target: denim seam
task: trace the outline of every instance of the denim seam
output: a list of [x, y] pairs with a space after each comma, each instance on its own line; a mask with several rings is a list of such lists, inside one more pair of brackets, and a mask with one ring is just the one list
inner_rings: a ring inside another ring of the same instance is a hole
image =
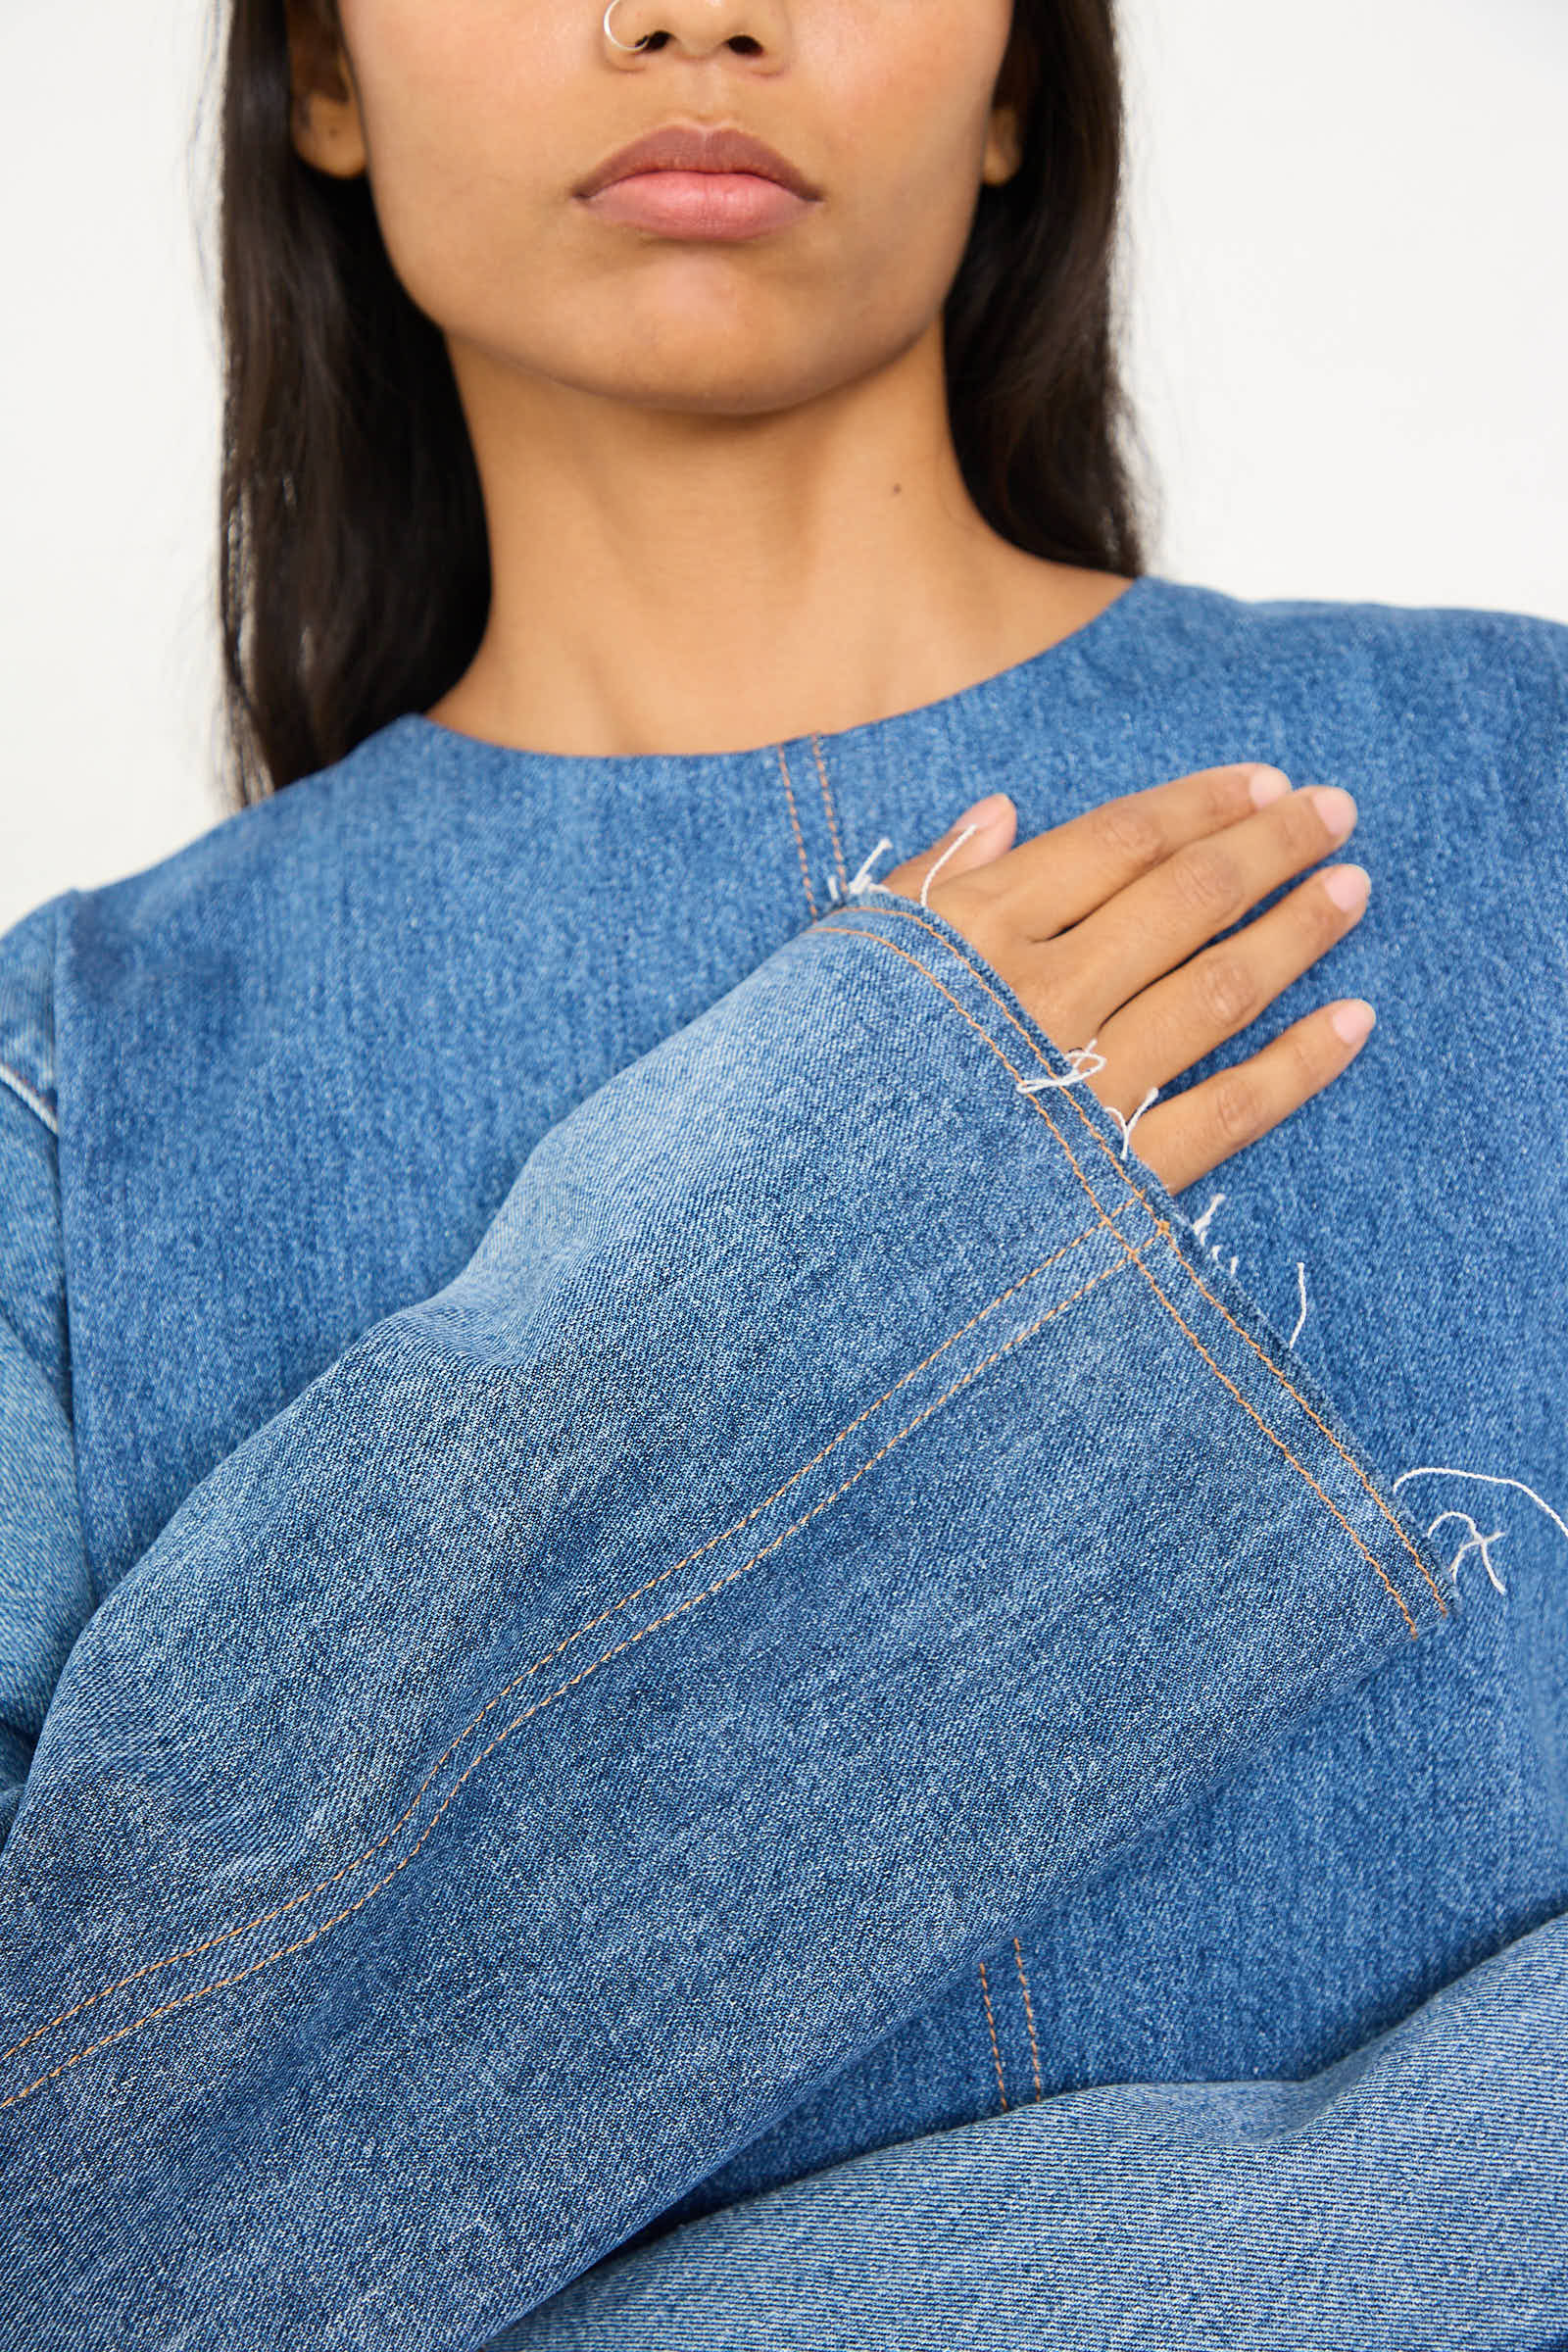
[[75, 1513], [89, 1607], [83, 1631], [104, 1598], [88, 1534], [88, 1517], [83, 1488], [83, 1457], [78, 1434], [76, 1365], [81, 1349], [77, 1294], [71, 1267], [71, 1245], [66, 1210], [69, 1151], [65, 1133], [64, 1071], [61, 1059], [60, 1008], [72, 1003], [71, 959], [74, 951], [74, 925], [87, 899], [82, 889], [73, 885], [58, 900], [52, 927], [52, 958], [49, 991], [49, 1068], [53, 1084], [51, 1100], [58, 1119], [55, 1193], [59, 1240], [59, 1262], [65, 1312], [65, 1361], [70, 1389], [69, 1415]]
[[1014, 1957], [1024, 2007], [1031, 2057], [1036, 2100], [1043, 2096], [1038, 2045], [1031, 1997], [1018, 1936], [1015, 1934], [1012, 1939]]
[[45, 1097], [18, 1072], [5, 1062], [0, 1062], [0, 1084], [4, 1084], [36, 1117], [49, 1133], [58, 1141], [59, 1131], [57, 1116], [52, 1115]]
[[24, 1340], [17, 1323], [4, 1303], [0, 1303], [0, 1336], [9, 1337], [17, 1352], [43, 1381], [58, 1403], [60, 1397], [53, 1382]]
[[[1160, 1217], [1078, 1104], [1073, 1103], [1090, 1132], [1104, 1151], [1126, 1186], [1155, 1217], [1155, 1227], [1200, 1291], [1243, 1338], [1327, 1437], [1372, 1496], [1419, 1567], [1445, 1617], [1447, 1611], [1426, 1567], [1363, 1472], [1320, 1417], [1191, 1268], [1178, 1248], [1169, 1221]], [[1219, 1379], [1317, 1494], [1376, 1573], [1399, 1610], [1412, 1639], [1418, 1638], [1418, 1627], [1404, 1599], [1377, 1558], [1318, 1482], [1224, 1372], [1141, 1260], [1140, 1270], [1156, 1297]], [[1021, 1086], [1022, 1073], [986, 1030], [928, 967], [880, 932], [846, 923], [825, 921], [802, 937], [819, 940], [834, 933], [850, 933], [875, 941], [907, 962], [949, 1001]], [[993, 1000], [1046, 1068], [1051, 1066], [1032, 1039], [975, 969], [937, 930], [912, 913], [905, 917], [903, 909], [877, 908], [878, 912], [901, 915], [937, 938]], [[1064, 1152], [1079, 1182], [1102, 1217], [1106, 1214], [1065, 1139], [1037, 1096], [1023, 1097], [1040, 1113]]]
[[[729, 1572], [708, 1588], [700, 1590], [662, 1617], [638, 1630], [636, 1634], [613, 1645], [568, 1681], [536, 1704], [524, 1710], [492, 1739], [469, 1763], [451, 1788], [416, 1843], [387, 1876], [368, 1889], [357, 1901], [331, 1919], [323, 1922], [309, 1935], [284, 1947], [280, 1947], [245, 1969], [187, 1993], [144, 2015], [140, 2018], [73, 2053], [31, 2082], [0, 2099], [0, 2108], [14, 2105], [48, 2081], [95, 2050], [117, 2041], [146, 2024], [209, 1992], [241, 1981], [275, 1959], [305, 1947], [321, 1935], [360, 1908], [395, 1877], [416, 1854], [467, 1777], [493, 1748], [523, 1723], [558, 1698], [563, 1696], [599, 1667], [662, 1627], [712, 1595], [745, 1574], [760, 1560], [779, 1547], [792, 1534], [797, 1532], [853, 1486], [905, 1437], [930, 1417], [941, 1407], [992, 1365], [1035, 1334], [1045, 1325], [1111, 1275], [1124, 1271], [1129, 1263], [1137, 1262], [1138, 1251], [1124, 1245], [1124, 1255], [1097, 1274], [1066, 1298], [1061, 1300], [1029, 1326], [1013, 1335], [997, 1349], [973, 1366], [908, 1422], [843, 1482], [756, 1553], [738, 1568]], [[159, 1960], [146, 1964], [116, 1983], [83, 1999], [53, 2019], [31, 2030], [0, 2055], [0, 2062], [16, 2054], [32, 2040], [48, 2033], [88, 2007], [164, 1967], [195, 1956], [220, 1942], [232, 1939], [282, 1915], [302, 1902], [309, 1900], [358, 1868], [391, 1838], [403, 1827], [415, 1810], [430, 1781], [443, 1763], [482, 1721], [485, 1714], [544, 1665], [552, 1663], [555, 1657], [584, 1631], [593, 1630], [585, 1626], [554, 1651], [547, 1654], [514, 1678], [513, 1682], [493, 1696], [464, 1730], [449, 1744], [426, 1775], [424, 1781], [399, 1820], [373, 1844], [352, 1862], [344, 1866], [315, 1886], [248, 1922], [217, 1934], [198, 1944], [165, 1956]], [[914, 1367], [885, 1395], [891, 1396], [909, 1379], [913, 1377], [957, 1338], [967, 1331], [995, 1306], [1007, 1298], [1012, 1296], [1047, 1267], [1068, 1252], [1094, 1234], [1109, 1224], [1109, 1220], [1102, 1217], [1100, 1222], [1086, 1229], [1071, 1242], [1002, 1293], [937, 1348], [922, 1364]], [[784, 1493], [795, 1480], [823, 1457], [820, 1453], [775, 1491], [775, 1495], [771, 1496], [744, 1519], [735, 1523], [736, 1527], [744, 1526], [780, 1494]], [[680, 1567], [701, 1556], [703, 1550], [710, 1549], [718, 1542], [724, 1540], [722, 1536], [710, 1540], [710, 1544], [664, 1572], [653, 1583], [658, 1583]], [[887, 1399], [885, 1396], [850, 1424], [840, 1436], [847, 1435]], [[831, 1446], [839, 1443], [836, 1438], [823, 1452], [831, 1451]], [[638, 1597], [636, 1593], [623, 1596], [627, 1599]], [[606, 1616], [615, 1613], [612, 1609], [606, 1612]], [[605, 1622], [603, 1617], [593, 1623]], [[646, 1591], [652, 1587], [644, 1587], [639, 1590]], [[725, 1530], [726, 1535], [734, 1530]], [[1117, 1240], [1123, 1239], [1118, 1233]]]
[[[1396, 1517], [1368, 1478], [1332, 1430], [1260, 1347], [1202, 1281], [1184, 1256], [1173, 1235], [1170, 1249], [1195, 1286], [1249, 1345], [1266, 1368], [1305, 1411], [1352, 1470], [1411, 1556], [1431, 1592], [1441, 1616], [1448, 1613], [1440, 1589]], [[939, 940], [953, 957], [968, 971], [1028, 1045], [1036, 1059], [1049, 1069], [1050, 1064], [1037, 1044], [1007, 1004], [987, 982], [971, 961], [942, 933], [908, 907], [887, 907], [879, 910], [912, 922]], [[1102, 1135], [1077, 1099], [1064, 1089], [1071, 1106], [1128, 1187], [1153, 1215], [1153, 1205], [1133, 1180], [1106, 1138]], [[1080, 1174], [1080, 1179], [1092, 1201], [1096, 1196]], [[1032, 1095], [1026, 1099], [1037, 1102]]]
[[802, 877], [807, 901], [812, 921], [820, 918], [811, 886], [808, 861], [792, 787], [784, 746], [780, 744], [775, 747], [787, 800], [791, 824], [793, 829], [800, 861]]
[[833, 846], [834, 855], [841, 890], [847, 892], [850, 878], [843, 854], [830, 786], [817, 736], [813, 733], [809, 739], [818, 774], [822, 796]]
[[980, 1959], [977, 1965], [992, 2054], [998, 2082], [1001, 2110], [1005, 2111], [1010, 2107], [1005, 2088], [1002, 2057], [984, 1960]]

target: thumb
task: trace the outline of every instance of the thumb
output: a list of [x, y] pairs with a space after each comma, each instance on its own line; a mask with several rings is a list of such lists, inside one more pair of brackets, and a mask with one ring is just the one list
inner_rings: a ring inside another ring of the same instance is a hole
[[929, 878], [938, 885], [959, 874], [983, 866], [1012, 847], [1016, 832], [1016, 808], [1006, 794], [993, 792], [964, 810], [931, 848], [906, 860], [882, 878], [883, 887], [897, 894], [918, 899]]

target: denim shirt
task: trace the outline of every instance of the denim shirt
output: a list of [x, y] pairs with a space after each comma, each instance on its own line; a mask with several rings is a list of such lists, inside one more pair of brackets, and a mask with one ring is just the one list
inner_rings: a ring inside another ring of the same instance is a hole
[[[415, 714], [137, 875], [46, 902], [0, 942], [0, 2347], [242, 2347], [1183, 2345], [1547, 2346], [1568, 2330], [1568, 1298], [1563, 1276], [1568, 628], [1508, 614], [1241, 600], [1149, 576], [1067, 641], [956, 695], [869, 725], [737, 753], [586, 759], [485, 745]], [[1012, 795], [1022, 840], [1112, 796], [1249, 758], [1355, 793], [1373, 897], [1357, 928], [1183, 1085], [1240, 1058], [1332, 995], [1368, 995], [1380, 1023], [1347, 1073], [1177, 1198], [1008, 985], [943, 916], [874, 885], [988, 789]]]

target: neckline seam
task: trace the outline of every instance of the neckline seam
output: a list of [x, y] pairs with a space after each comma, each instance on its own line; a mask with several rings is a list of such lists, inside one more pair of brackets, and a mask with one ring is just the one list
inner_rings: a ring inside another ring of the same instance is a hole
[[1157, 571], [1135, 573], [1128, 586], [1086, 623], [1011, 664], [932, 701], [842, 729], [808, 731], [756, 745], [714, 751], [619, 754], [574, 754], [502, 743], [450, 727], [416, 710], [403, 713], [388, 726], [412, 729], [427, 742], [456, 746], [454, 757], [466, 755], [496, 761], [585, 772], [591, 769], [627, 774], [659, 767], [699, 773], [758, 758], [773, 759], [799, 746], [819, 747], [823, 757], [853, 758], [863, 745], [901, 726], [941, 726], [979, 713], [982, 704], [1024, 693], [1058, 663], [1081, 662], [1105, 635], [1124, 607], [1146, 604], [1151, 594], [1169, 584]]

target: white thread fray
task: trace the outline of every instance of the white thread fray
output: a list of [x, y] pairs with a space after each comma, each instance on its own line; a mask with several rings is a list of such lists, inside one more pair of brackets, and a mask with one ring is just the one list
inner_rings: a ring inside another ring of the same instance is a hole
[[[1422, 1465], [1402, 1473], [1391, 1483], [1396, 1491], [1409, 1478], [1424, 1475], [1443, 1475], [1473, 1479], [1514, 1488], [1530, 1496], [1568, 1540], [1568, 1526], [1555, 1510], [1525, 1482], [1512, 1477], [1442, 1465]], [[1491, 1582], [1499, 1592], [1506, 1593], [1506, 1588], [1496, 1574], [1488, 1546], [1503, 1539], [1507, 1531], [1498, 1529], [1484, 1537], [1469, 1514], [1455, 1509], [1441, 1512], [1426, 1531], [1430, 1537], [1445, 1518], [1453, 1517], [1464, 1519], [1471, 1532], [1447, 1567], [1456, 1584], [1458, 1564], [1468, 1550], [1479, 1547]]]
[[1208, 1226], [1216, 1211], [1227, 1196], [1223, 1191], [1214, 1195], [1200, 1217], [1193, 1222], [1193, 1231], [1199, 1240], [1206, 1242]]
[[[1191, 1220], [1193, 1232], [1200, 1242], [1205, 1244], [1207, 1256], [1220, 1261], [1224, 1254], [1220, 1245], [1206, 1243], [1207, 1229], [1217, 1210], [1228, 1196], [1222, 1191], [1212, 1196], [1205, 1209], [1198, 1219]], [[1239, 1258], [1233, 1254], [1229, 1261], [1229, 1271], [1232, 1277], [1236, 1276]]]
[[1307, 1303], [1304, 1271], [1304, 1264], [1298, 1260], [1298, 1268], [1300, 1303], [1300, 1311], [1296, 1325], [1291, 1335], [1289, 1345], [1294, 1348], [1298, 1338], [1307, 1316]]
[[884, 895], [899, 895], [888, 890], [887, 886], [871, 879], [870, 870], [880, 856], [892, 848], [891, 840], [884, 836], [873, 848], [847, 886], [847, 896], [854, 898], [873, 890], [882, 891]]
[[1158, 1087], [1152, 1087], [1130, 1119], [1125, 1121], [1114, 1105], [1105, 1105], [1121, 1130], [1122, 1136], [1121, 1156], [1124, 1160], [1128, 1156], [1131, 1135], [1139, 1120], [1160, 1093]]
[[[1096, 1053], [1097, 1040], [1093, 1039], [1085, 1046], [1067, 1050], [1065, 1057], [1075, 1065], [1070, 1073], [1059, 1075], [1042, 1075], [1016, 1082], [1017, 1090], [1030, 1095], [1053, 1089], [1069, 1087], [1104, 1068], [1105, 1057]], [[1092, 1062], [1084, 1060], [1084, 1056], [1093, 1056]]]
[[1457, 1518], [1464, 1521], [1471, 1533], [1447, 1565], [1448, 1572], [1455, 1585], [1460, 1562], [1471, 1548], [1479, 1548], [1490, 1580], [1499, 1593], [1506, 1594], [1506, 1588], [1494, 1569], [1488, 1546], [1501, 1538], [1506, 1531], [1497, 1529], [1484, 1536], [1468, 1513], [1453, 1508], [1439, 1514], [1426, 1530], [1429, 1538], [1446, 1518]]
[[919, 904], [929, 911], [928, 892], [931, 884], [941, 867], [980, 829], [976, 823], [970, 823], [956, 838], [929, 870], [921, 886]]

